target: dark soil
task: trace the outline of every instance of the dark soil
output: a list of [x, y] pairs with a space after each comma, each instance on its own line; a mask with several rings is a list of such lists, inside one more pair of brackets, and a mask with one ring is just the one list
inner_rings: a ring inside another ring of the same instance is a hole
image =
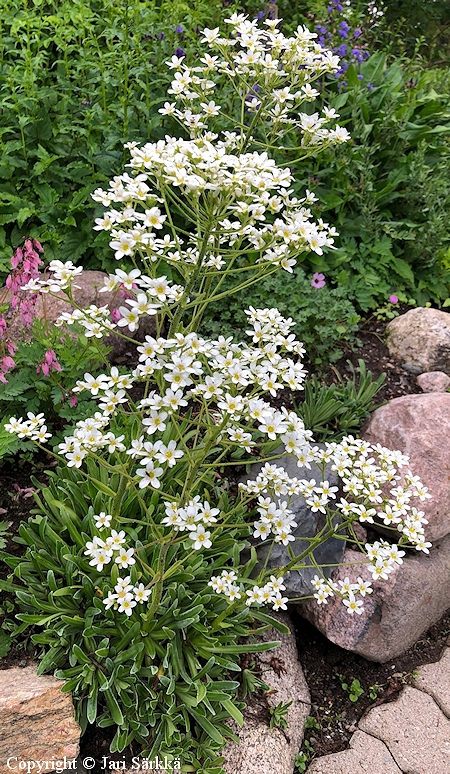
[[[311, 758], [345, 749], [359, 719], [371, 707], [395, 699], [404, 685], [412, 681], [414, 671], [420, 664], [438, 661], [450, 633], [450, 609], [410, 650], [392, 662], [380, 665], [348, 652], [331, 643], [296, 613], [292, 615], [301, 661], [311, 694], [312, 708], [302, 750]], [[327, 379], [330, 383], [338, 380], [338, 373], [345, 377], [349, 369], [348, 360], [356, 367], [360, 357], [375, 378], [384, 372], [387, 378], [374, 401], [378, 405], [402, 395], [421, 392], [416, 383], [416, 375], [391, 360], [384, 341], [385, 323], [369, 318], [362, 326], [358, 334], [362, 346], [346, 352], [339, 362], [330, 368]], [[17, 534], [20, 522], [27, 519], [34, 504], [30, 489], [34, 486], [29, 477], [33, 476], [45, 484], [47, 471], [52, 465], [51, 457], [44, 455], [0, 466], [0, 508], [7, 510], [0, 518], [8, 522], [10, 533]], [[82, 738], [81, 756], [92, 755], [100, 763], [108, 753], [109, 743], [112, 736], [109, 729], [90, 728]], [[29, 641], [12, 649], [6, 657], [0, 660], [0, 669], [16, 666], [24, 667], [37, 658]], [[350, 686], [353, 681], [359, 681], [361, 696], [351, 702], [348, 689], [343, 689], [342, 684]], [[118, 756], [110, 755], [111, 760], [129, 760], [131, 755], [139, 755], [139, 750], [130, 750]], [[20, 553], [24, 549], [10, 537], [6, 549], [11, 553]], [[10, 570], [0, 563], [0, 578], [5, 578]]]
[[[439, 661], [450, 634], [450, 608], [437, 624], [433, 626], [404, 654], [384, 664], [378, 664], [342, 649], [329, 641], [308, 622], [295, 612], [291, 615], [297, 640], [299, 657], [311, 695], [311, 717], [306, 730], [302, 750], [310, 759], [346, 749], [357, 724], [366, 711], [378, 705], [395, 700], [404, 686], [413, 682], [415, 669], [423, 664]], [[353, 681], [360, 682], [351, 701], [349, 689]], [[363, 690], [359, 696], [359, 686]], [[349, 686], [345, 690], [343, 684]]]
[[380, 390], [375, 396], [374, 403], [380, 405], [397, 397], [422, 392], [417, 383], [417, 374], [410, 372], [410, 364], [404, 364], [407, 368], [391, 359], [385, 340], [386, 323], [371, 317], [362, 323], [357, 335], [362, 345], [347, 352], [342, 357], [330, 370], [329, 375], [332, 381], [336, 370], [344, 377], [349, 370], [349, 359], [354, 366], [358, 366], [358, 359], [364, 360], [368, 371], [371, 371], [374, 379], [385, 372], [386, 378]]

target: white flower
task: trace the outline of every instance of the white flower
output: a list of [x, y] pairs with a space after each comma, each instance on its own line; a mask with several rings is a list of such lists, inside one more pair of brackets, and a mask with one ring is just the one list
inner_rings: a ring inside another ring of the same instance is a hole
[[120, 533], [113, 529], [110, 536], [106, 538], [106, 543], [108, 547], [112, 550], [120, 550], [124, 543], [126, 542], [125, 531], [121, 530]]
[[152, 592], [152, 589], [145, 589], [144, 583], [140, 583], [139, 586], [133, 588], [134, 598], [138, 603], [142, 603], [147, 602]]
[[112, 518], [113, 517], [105, 512], [102, 512], [98, 515], [94, 516], [95, 522], [95, 526], [99, 529], [105, 528], [109, 528]]
[[136, 560], [133, 558], [134, 550], [132, 547], [127, 550], [121, 548], [115, 560], [116, 564], [118, 564], [119, 568], [124, 569], [132, 565], [134, 565]]
[[354, 594], [350, 592], [347, 599], [343, 599], [343, 603], [347, 608], [347, 612], [351, 615], [355, 614], [361, 615], [363, 611], [363, 600], [357, 600]]
[[124, 612], [127, 616], [131, 616], [133, 609], [137, 604], [136, 600], [131, 596], [133, 595], [128, 594], [122, 599], [118, 601], [118, 612]]
[[189, 536], [193, 542], [193, 547], [196, 551], [202, 548], [210, 548], [212, 544], [210, 537], [211, 533], [206, 531], [205, 530], [204, 526], [200, 524], [192, 531], [191, 531]]
[[138, 485], [140, 489], [145, 488], [150, 485], [154, 488], [160, 488], [160, 483], [159, 478], [163, 475], [164, 471], [162, 467], [155, 468], [153, 462], [149, 461], [144, 469], [139, 469], [135, 472], [141, 479]]

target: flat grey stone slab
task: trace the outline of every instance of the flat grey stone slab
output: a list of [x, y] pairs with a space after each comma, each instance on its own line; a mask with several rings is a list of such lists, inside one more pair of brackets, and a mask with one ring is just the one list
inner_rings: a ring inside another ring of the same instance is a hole
[[358, 729], [353, 735], [350, 741], [350, 747], [344, 751], [324, 756], [313, 761], [307, 770], [307, 774], [362, 774], [366, 772], [373, 774], [402, 774], [401, 770], [397, 765], [385, 744], [381, 741]]
[[446, 648], [440, 660], [440, 661], [419, 667], [418, 672], [418, 676], [415, 681], [415, 687], [429, 694], [436, 702], [447, 717], [450, 718], [450, 648]]
[[[429, 695], [413, 687], [406, 686], [396, 701], [372, 709], [359, 723], [359, 728], [369, 734], [376, 737], [385, 743], [396, 763], [404, 774], [450, 774], [450, 721]], [[385, 774], [383, 769], [379, 774]]]

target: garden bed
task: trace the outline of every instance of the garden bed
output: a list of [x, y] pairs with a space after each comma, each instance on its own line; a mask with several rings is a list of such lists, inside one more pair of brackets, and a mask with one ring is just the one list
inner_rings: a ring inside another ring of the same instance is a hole
[[[303, 751], [315, 757], [345, 749], [359, 719], [369, 707], [395, 699], [404, 685], [411, 681], [415, 669], [421, 664], [438, 660], [450, 632], [450, 611], [401, 657], [382, 665], [370, 662], [331, 643], [310, 624], [294, 612], [292, 618], [298, 645], [300, 659], [310, 691], [312, 704], [311, 719], [306, 730]], [[358, 358], [363, 358], [374, 379], [385, 371], [386, 380], [374, 400], [377, 405], [402, 395], [421, 392], [416, 383], [416, 377], [391, 360], [384, 342], [386, 323], [369, 317], [363, 323], [357, 335], [363, 346], [346, 350], [339, 362], [326, 374], [325, 379], [330, 383], [337, 380], [337, 373], [346, 376], [349, 359], [356, 367]], [[46, 483], [46, 472], [54, 463], [49, 455], [42, 453], [30, 459], [24, 458], [2, 466], [0, 480], [0, 500], [6, 507], [7, 513], [4, 517], [10, 525], [11, 537], [8, 541], [7, 550], [18, 555], [22, 549], [12, 538], [17, 532], [21, 521], [25, 521], [34, 505], [32, 494], [33, 478]], [[113, 760], [128, 761], [140, 751], [134, 748], [113, 756], [108, 752], [112, 734], [109, 730], [89, 727], [81, 742], [81, 755], [91, 755], [100, 763], [104, 756]], [[37, 658], [29, 641], [26, 646], [14, 646], [6, 657], [0, 660], [0, 670], [15, 666], [24, 667]], [[346, 683], [349, 687], [353, 684], [355, 690], [351, 701], [351, 691], [341, 688]], [[0, 576], [5, 578], [9, 570], [4, 566], [0, 568]]]

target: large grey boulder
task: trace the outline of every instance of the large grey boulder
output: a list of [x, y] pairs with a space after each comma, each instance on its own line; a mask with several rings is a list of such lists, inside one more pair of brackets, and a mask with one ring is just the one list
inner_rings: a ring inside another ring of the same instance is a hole
[[[289, 544], [297, 557], [309, 546], [310, 542], [306, 538], [314, 537], [325, 526], [325, 515], [319, 512], [312, 513], [303, 496], [299, 496], [292, 499], [290, 506], [298, 526], [293, 533], [297, 539]], [[317, 567], [306, 557], [304, 569], [289, 572], [285, 577], [284, 584], [286, 588], [285, 594], [288, 598], [311, 595], [314, 589], [311, 584], [313, 577], [318, 574]], [[334, 569], [342, 560], [345, 548], [345, 540], [334, 537], [330, 537], [316, 548], [313, 553], [314, 559], [326, 577], [330, 576]], [[274, 544], [270, 541], [266, 544], [257, 545], [258, 563], [254, 571], [256, 575], [266, 562], [267, 569], [282, 567], [291, 561], [287, 548], [281, 544]], [[284, 468], [290, 477], [313, 479], [319, 484], [322, 480], [322, 472], [318, 465], [311, 463], [311, 469], [299, 468], [295, 458], [283, 453], [281, 448], [279, 458], [273, 461], [276, 465]], [[332, 486], [339, 486], [341, 481], [337, 473], [332, 470], [329, 463], [325, 469], [324, 479], [329, 481]], [[251, 465], [250, 473], [242, 477], [242, 481], [255, 480], [263, 465]], [[334, 521], [336, 527], [341, 523], [337, 514]]]
[[410, 310], [404, 314], [392, 320], [387, 327], [387, 344], [391, 357], [395, 358], [400, 363], [418, 368], [421, 372], [440, 371], [450, 375], [450, 313], [435, 309], [418, 307]]

